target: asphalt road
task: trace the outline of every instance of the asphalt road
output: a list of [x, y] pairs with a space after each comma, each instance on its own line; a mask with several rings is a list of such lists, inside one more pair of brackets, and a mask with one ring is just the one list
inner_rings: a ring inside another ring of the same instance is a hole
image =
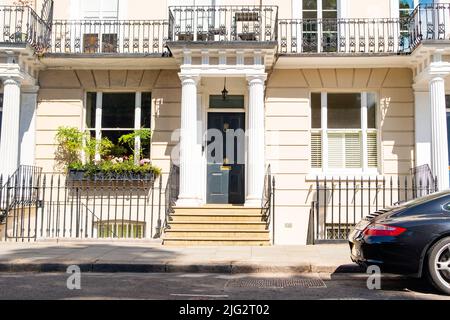
[[372, 300], [395, 299], [450, 299], [450, 297], [441, 295], [423, 281], [392, 276], [386, 276], [381, 279], [381, 290], [368, 290], [367, 285], [367, 276], [351, 274], [314, 274], [295, 276], [283, 274], [233, 275], [207, 274], [127, 274], [123, 273], [107, 274], [83, 273], [80, 278], [81, 290], [71, 290], [67, 289], [68, 274], [23, 273], [17, 274], [1, 273], [0, 278], [0, 299], [144, 299], [181, 299], [185, 300], [230, 299], [246, 300], [251, 299], [292, 300], [307, 299], [352, 299]]

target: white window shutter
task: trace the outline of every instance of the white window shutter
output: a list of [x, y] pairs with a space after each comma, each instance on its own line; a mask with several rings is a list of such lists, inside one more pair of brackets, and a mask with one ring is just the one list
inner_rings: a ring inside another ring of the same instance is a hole
[[330, 168], [344, 168], [344, 135], [339, 133], [328, 133], [328, 164]]
[[312, 133], [311, 136], [311, 167], [314, 168], [321, 168], [322, 166], [322, 138], [321, 133]]
[[367, 155], [368, 163], [368, 167], [371, 168], [377, 168], [378, 166], [378, 152], [377, 133], [375, 132], [368, 132], [367, 135], [367, 149], [368, 157]]
[[361, 135], [358, 133], [345, 133], [345, 168], [362, 168], [362, 150]]

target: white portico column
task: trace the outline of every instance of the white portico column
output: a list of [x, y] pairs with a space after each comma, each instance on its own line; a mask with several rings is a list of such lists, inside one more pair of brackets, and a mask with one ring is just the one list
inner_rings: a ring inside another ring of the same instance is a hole
[[199, 166], [200, 158], [197, 154], [197, 85], [199, 80], [199, 76], [188, 76], [180, 75], [182, 86], [181, 117], [180, 150], [180, 189], [177, 206], [184, 207], [191, 207], [200, 205], [199, 192], [199, 184], [198, 171], [194, 169]]
[[35, 126], [36, 118], [37, 99], [39, 87], [37, 86], [33, 86], [31, 87], [22, 87], [20, 121], [20, 131], [19, 135], [20, 151], [20, 165], [26, 165], [33, 166], [35, 163], [36, 124]]
[[438, 180], [438, 187], [440, 191], [449, 189], [449, 171], [448, 166], [449, 162], [448, 155], [447, 127], [446, 120], [445, 84], [444, 75], [433, 75], [430, 80], [429, 86], [430, 90], [431, 123], [431, 131], [432, 137], [431, 150], [432, 154], [431, 155], [432, 169]]
[[246, 165], [247, 171], [247, 189], [246, 206], [255, 206], [260, 207], [263, 193], [265, 169], [265, 151], [264, 147], [265, 143], [265, 114], [264, 95], [266, 74], [258, 76], [251, 76], [247, 77], [249, 91], [248, 98], [248, 161]]
[[1, 159], [0, 164], [0, 172], [4, 177], [4, 178], [14, 173], [19, 164], [19, 139], [20, 117], [20, 99], [21, 101], [20, 83], [17, 79], [8, 78], [3, 81], [4, 88], [3, 109], [0, 148], [0, 155]]

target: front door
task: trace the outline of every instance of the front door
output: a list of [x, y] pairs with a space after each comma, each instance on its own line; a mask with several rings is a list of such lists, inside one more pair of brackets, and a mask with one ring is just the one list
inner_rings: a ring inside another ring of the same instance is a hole
[[245, 113], [208, 113], [208, 120], [207, 157], [207, 202], [211, 204], [243, 204], [245, 200]]

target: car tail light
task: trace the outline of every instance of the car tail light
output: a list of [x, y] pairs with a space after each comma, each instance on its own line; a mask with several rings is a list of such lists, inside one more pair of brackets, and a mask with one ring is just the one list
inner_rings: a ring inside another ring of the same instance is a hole
[[364, 231], [365, 236], [397, 236], [405, 232], [406, 230], [405, 228], [387, 225], [377, 224], [371, 224], [373, 225], [369, 225]]

